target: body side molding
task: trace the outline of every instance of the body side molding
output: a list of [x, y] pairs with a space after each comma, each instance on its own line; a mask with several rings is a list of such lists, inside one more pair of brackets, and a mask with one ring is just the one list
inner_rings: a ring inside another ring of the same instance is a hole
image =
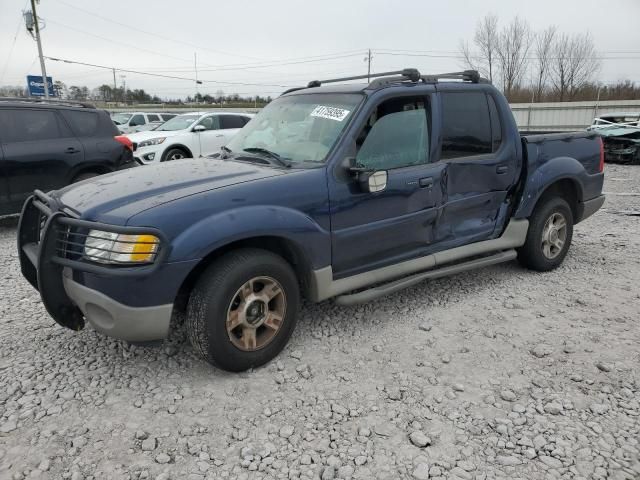
[[338, 295], [382, 282], [392, 280], [410, 274], [426, 270], [452, 262], [479, 255], [487, 254], [520, 247], [525, 243], [529, 222], [525, 219], [518, 220], [512, 219], [500, 238], [478, 242], [395, 264], [337, 280], [333, 280], [333, 274], [331, 265], [311, 272], [310, 293], [310, 299], [316, 303]]

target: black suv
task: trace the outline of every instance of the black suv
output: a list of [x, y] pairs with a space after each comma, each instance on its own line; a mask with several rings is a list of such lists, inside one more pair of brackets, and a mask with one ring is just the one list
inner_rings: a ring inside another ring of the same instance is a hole
[[0, 98], [0, 215], [18, 213], [25, 200], [36, 189], [44, 191], [54, 190], [90, 177], [134, 166], [131, 140], [122, 136], [106, 111], [96, 109], [93, 105], [76, 102], [22, 98]]

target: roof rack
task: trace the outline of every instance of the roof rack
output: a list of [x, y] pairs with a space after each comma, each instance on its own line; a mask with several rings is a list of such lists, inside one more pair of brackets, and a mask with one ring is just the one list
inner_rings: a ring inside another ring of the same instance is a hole
[[402, 82], [410, 82], [437, 83], [441, 80], [461, 80], [465, 82], [476, 83], [491, 83], [486, 79], [481, 77], [478, 71], [474, 70], [467, 70], [460, 72], [455, 72], [431, 75], [421, 75], [417, 69], [413, 68], [406, 68], [402, 70], [386, 72], [368, 75], [362, 75], [322, 80], [315, 80], [308, 83], [307, 87], [296, 87], [286, 90], [282, 95], [302, 89], [318, 87], [324, 84], [374, 78], [369, 84], [367, 89], [372, 89], [391, 84]]
[[84, 102], [69, 100], [52, 99], [27, 97], [0, 97], [0, 102], [16, 102], [35, 103], [39, 103], [52, 104], [66, 106], [71, 106], [95, 109], [95, 105], [87, 102]]

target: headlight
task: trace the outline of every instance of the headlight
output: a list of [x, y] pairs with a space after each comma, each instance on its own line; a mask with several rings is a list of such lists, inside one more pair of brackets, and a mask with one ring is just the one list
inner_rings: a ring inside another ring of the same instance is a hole
[[160, 243], [159, 238], [153, 235], [147, 234], [121, 234], [110, 232], [95, 230], [91, 230], [86, 238], [84, 249], [84, 253], [85, 257], [94, 262], [109, 264], [152, 263], [156, 257]]
[[139, 143], [138, 144], [138, 148], [156, 145], [162, 144], [165, 141], [166, 137], [158, 137], [160, 138], [155, 138], [143, 141]]

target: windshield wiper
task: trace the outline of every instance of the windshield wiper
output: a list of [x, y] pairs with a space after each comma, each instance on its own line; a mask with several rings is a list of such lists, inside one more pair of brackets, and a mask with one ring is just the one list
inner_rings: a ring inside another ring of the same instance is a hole
[[220, 158], [224, 160], [228, 159], [230, 154], [232, 153], [232, 150], [229, 148], [225, 146], [221, 146], [221, 151]]
[[274, 160], [276, 164], [288, 168], [292, 167], [290, 162], [283, 158], [278, 154], [267, 149], [259, 147], [248, 147], [243, 149], [243, 151], [251, 153], [262, 154], [267, 156]]

